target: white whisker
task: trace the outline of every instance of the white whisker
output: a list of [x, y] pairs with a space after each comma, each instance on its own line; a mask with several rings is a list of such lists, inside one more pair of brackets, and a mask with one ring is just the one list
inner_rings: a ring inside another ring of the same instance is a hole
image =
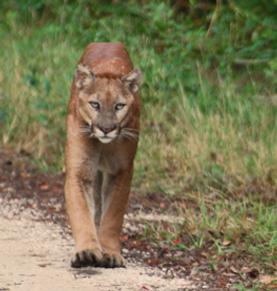
[[136, 140], [134, 141], [138, 140], [138, 133], [137, 133], [138, 131], [134, 129], [128, 128], [123, 128], [121, 131], [121, 136], [126, 138], [130, 140]]
[[123, 128], [123, 130], [132, 131], [133, 132], [137, 132], [138, 134], [138, 130], [133, 128]]
[[80, 126], [79, 131], [81, 134], [86, 134], [84, 135], [88, 134], [91, 134], [91, 130], [89, 126]]
[[85, 133], [85, 132], [89, 133], [91, 131], [87, 129], [82, 129], [79, 131]]
[[124, 138], [125, 138], [132, 141], [134, 140], [131, 136], [124, 134], [122, 134], [121, 137]]

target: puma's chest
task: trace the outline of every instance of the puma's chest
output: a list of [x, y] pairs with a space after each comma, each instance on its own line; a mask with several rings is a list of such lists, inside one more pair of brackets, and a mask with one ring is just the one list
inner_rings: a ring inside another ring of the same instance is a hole
[[120, 152], [117, 151], [113, 152], [104, 152], [99, 155], [98, 165], [98, 169], [103, 172], [106, 172], [111, 174], [115, 174], [119, 171], [128, 167], [129, 161], [128, 163], [128, 158], [125, 153]]
[[109, 146], [102, 147], [96, 146], [91, 147], [82, 163], [81, 167], [89, 176], [94, 175], [98, 170], [104, 173], [115, 174], [122, 170], [130, 168], [132, 166], [135, 153], [136, 149], [136, 145], [132, 145], [132, 147], [129, 147], [125, 144], [118, 144], [120, 143]]

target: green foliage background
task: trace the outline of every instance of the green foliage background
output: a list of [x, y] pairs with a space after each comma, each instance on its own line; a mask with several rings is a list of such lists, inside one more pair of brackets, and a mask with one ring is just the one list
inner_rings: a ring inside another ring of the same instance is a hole
[[65, 117], [71, 82], [77, 62], [85, 46], [90, 42], [105, 41], [121, 41], [125, 44], [134, 62], [144, 73], [144, 82], [141, 89], [143, 108], [141, 123], [142, 130], [133, 187], [144, 196], [154, 191], [172, 197], [186, 197], [196, 203], [196, 213], [187, 209], [184, 214], [186, 231], [193, 233], [198, 237], [198, 245], [205, 242], [205, 230], [224, 231], [226, 236], [246, 245], [246, 249], [264, 260], [275, 260], [277, 244], [276, 220], [277, 150], [277, 80], [276, 76], [277, 62], [277, 1], [200, 1], [193, 0], [175, 1], [119, 1], [88, 1], [13, 0], [0, 2], [0, 130], [2, 147], [25, 151], [31, 155], [44, 171], [61, 171], [63, 164], [63, 149], [65, 138]]
[[[26, 1], [4, 1], [0, 3], [1, 15], [0, 29], [1, 45], [0, 71], [1, 75], [1, 100], [0, 119], [3, 145], [12, 145], [33, 154], [46, 169], [61, 169], [63, 148], [65, 135], [64, 122], [71, 81], [75, 66], [85, 46], [92, 41], [120, 41], [125, 43], [135, 63], [144, 73], [144, 84], [142, 88], [143, 110], [142, 139], [138, 161], [136, 180], [138, 186], [148, 174], [147, 190], [173, 193], [180, 192], [185, 185], [191, 184], [225, 184], [244, 181], [258, 177], [267, 177], [275, 171], [276, 153], [276, 68], [277, 64], [276, 49], [276, 1], [164, 1], [48, 1], [30, 0]], [[156, 182], [162, 178], [165, 182]]]

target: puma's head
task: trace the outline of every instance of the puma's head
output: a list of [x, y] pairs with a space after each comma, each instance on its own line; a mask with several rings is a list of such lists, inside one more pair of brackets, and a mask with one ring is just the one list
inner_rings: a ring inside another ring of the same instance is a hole
[[110, 78], [98, 77], [86, 66], [80, 64], [77, 69], [76, 74], [76, 85], [79, 90], [77, 108], [82, 119], [85, 121], [86, 125], [81, 131], [88, 133], [92, 137], [96, 138], [103, 143], [109, 143], [118, 137], [137, 138], [137, 132], [135, 129], [125, 128], [130, 118], [132, 106], [135, 98], [134, 94], [138, 91], [141, 74], [139, 70], [134, 70], [125, 76], [118, 78]]

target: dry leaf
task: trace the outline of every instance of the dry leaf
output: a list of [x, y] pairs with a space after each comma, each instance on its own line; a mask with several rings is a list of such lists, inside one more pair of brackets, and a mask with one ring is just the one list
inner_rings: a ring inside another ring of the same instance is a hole
[[261, 275], [259, 279], [259, 281], [263, 284], [268, 285], [274, 282], [275, 280], [277, 283], [277, 276], [265, 275]]
[[242, 273], [247, 273], [251, 272], [251, 268], [247, 267], [242, 267], [241, 270]]
[[226, 239], [224, 239], [222, 243], [223, 246], [229, 246], [231, 243], [232, 242]]
[[238, 274], [240, 273], [239, 270], [238, 270], [233, 266], [231, 266], [230, 269], [233, 273]]
[[46, 191], [49, 190], [49, 185], [46, 183], [41, 183], [40, 186], [39, 186], [42, 191]]

